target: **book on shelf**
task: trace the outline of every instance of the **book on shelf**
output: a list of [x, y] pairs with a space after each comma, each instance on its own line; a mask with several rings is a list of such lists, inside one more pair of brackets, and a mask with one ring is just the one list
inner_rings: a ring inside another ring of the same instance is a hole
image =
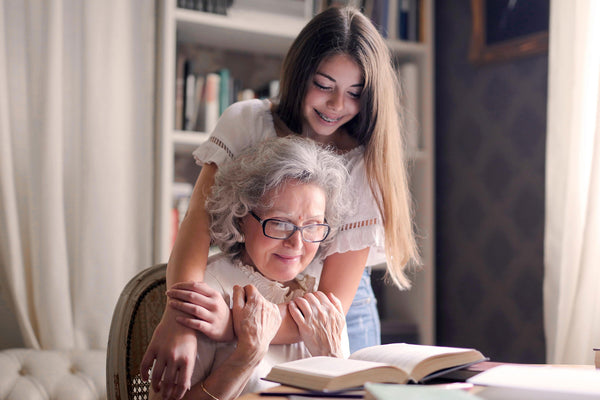
[[188, 130], [198, 130], [200, 110], [200, 104], [202, 104], [202, 99], [204, 95], [204, 87], [205, 77], [202, 75], [195, 75], [195, 90], [192, 99], [191, 114], [188, 127], [185, 128]]
[[398, 8], [399, 4], [398, 4], [400, 0], [391, 0], [388, 4], [388, 14], [386, 24], [387, 22], [387, 27], [388, 37], [391, 39], [396, 39], [399, 37], [398, 32], [398, 16], [397, 18], [399, 12]]
[[483, 386], [483, 390], [478, 390], [477, 395], [484, 399], [526, 399], [530, 400], [539, 399], [549, 400], [554, 399], [567, 399], [571, 400], [584, 399], [600, 399], [600, 371], [591, 366], [566, 366], [505, 364], [487, 370], [468, 379], [468, 382], [478, 386]]
[[221, 76], [217, 73], [208, 73], [205, 77], [204, 87], [202, 99], [199, 106], [198, 122], [196, 126], [197, 130], [209, 133], [214, 129], [220, 114], [219, 109], [220, 109], [219, 98]]
[[232, 87], [230, 73], [229, 69], [225, 68], [221, 68], [216, 72], [219, 76], [219, 89], [218, 93], [219, 107], [219, 114], [220, 116], [231, 103], [231, 93], [230, 88]]
[[353, 388], [362, 386], [365, 382], [394, 383], [404, 384], [409, 382], [422, 383], [434, 378], [441, 376], [446, 372], [486, 360], [482, 353], [475, 349], [398, 343], [389, 344], [367, 347], [352, 353], [348, 359], [322, 356], [302, 359], [283, 363], [274, 366], [264, 379], [291, 386], [314, 390], [336, 390]]
[[403, 91], [402, 101], [406, 146], [409, 152], [416, 152], [421, 148], [419, 122], [420, 118], [419, 102], [420, 98], [419, 81], [419, 69], [416, 63], [411, 62], [407, 62], [400, 65], [398, 69], [399, 77]]
[[419, 18], [420, 0], [410, 0], [410, 3], [408, 13], [408, 35], [407, 40], [415, 42], [419, 40]]
[[367, 13], [366, 15], [368, 16], [384, 38], [392, 38], [389, 34], [389, 0], [371, 0], [369, 6], [365, 9]]
[[195, 100], [196, 92], [196, 76], [191, 70], [191, 63], [189, 60], [185, 63], [189, 66], [186, 69], [186, 73], [184, 87], [185, 87], [184, 102], [184, 130], [192, 130], [194, 125], [194, 118], [196, 106]]
[[421, 0], [397, 0], [397, 7], [395, 11], [395, 14], [390, 16], [391, 22], [396, 24], [394, 38], [401, 40], [418, 42], [422, 40], [421, 30], [423, 25], [421, 21], [424, 17], [423, 10], [424, 10], [421, 4]]
[[269, 98], [276, 98], [279, 94], [279, 87], [280, 81], [275, 79], [268, 82], [256, 90], [255, 93], [256, 98], [262, 99]]
[[186, 71], [185, 66], [186, 62], [186, 58], [183, 54], [178, 54], [176, 62], [176, 71], [175, 94], [175, 130], [182, 130], [184, 127], [183, 121], [184, 117], [184, 84]]
[[177, 0], [177, 7], [187, 9], [225, 15], [227, 14], [227, 9], [232, 6], [233, 0]]
[[403, 40], [408, 40], [408, 25], [410, 9], [410, 0], [398, 0], [399, 5], [398, 9], [397, 18], [397, 28], [396, 30], [397, 34], [396, 38]]
[[279, 86], [279, 80], [271, 80], [260, 86], [256, 90], [244, 87], [242, 80], [234, 76], [226, 66], [210, 72], [200, 71], [205, 61], [180, 51], [177, 56], [176, 66], [174, 112], [174, 129], [210, 133], [214, 127], [220, 115], [234, 102], [254, 98], [270, 98], [278, 96]]
[[[408, 41], [418, 41], [422, 40], [422, 26], [421, 19], [425, 17], [423, 11], [421, 0], [363, 0], [361, 9], [366, 16], [370, 18], [373, 23], [384, 37], [391, 39], [396, 39]], [[348, 3], [348, 1], [340, 1], [336, 3]]]

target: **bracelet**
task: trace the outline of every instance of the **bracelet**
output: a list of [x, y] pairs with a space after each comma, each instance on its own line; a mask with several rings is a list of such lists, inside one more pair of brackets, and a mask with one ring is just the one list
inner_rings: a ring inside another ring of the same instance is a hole
[[200, 386], [203, 392], [205, 393], [214, 400], [219, 400], [218, 398], [209, 392], [207, 390], [204, 385], [204, 382], [201, 382]]

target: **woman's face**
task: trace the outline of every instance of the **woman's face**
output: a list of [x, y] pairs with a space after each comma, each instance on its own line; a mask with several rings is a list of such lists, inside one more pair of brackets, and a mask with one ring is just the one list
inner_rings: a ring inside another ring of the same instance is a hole
[[[242, 262], [253, 266], [267, 278], [284, 283], [293, 279], [308, 266], [314, 257], [319, 247], [319, 243], [310, 243], [303, 240], [298, 230], [288, 239], [282, 240], [269, 238], [263, 234], [262, 224], [249, 213], [242, 219], [241, 228], [245, 238], [245, 249], [242, 253]], [[252, 210], [262, 220], [273, 218], [292, 223], [299, 227], [316, 223], [323, 223], [325, 218], [326, 197], [324, 191], [318, 186], [311, 184], [302, 184], [292, 181], [283, 185], [278, 192], [270, 191], [263, 198], [274, 205], [269, 209]]]
[[316, 141], [322, 143], [330, 143], [332, 138], [330, 136], [339, 132], [340, 128], [360, 112], [360, 97], [364, 82], [361, 69], [357, 63], [347, 54], [335, 54], [323, 60], [312, 77], [309, 83], [303, 106], [303, 132]]

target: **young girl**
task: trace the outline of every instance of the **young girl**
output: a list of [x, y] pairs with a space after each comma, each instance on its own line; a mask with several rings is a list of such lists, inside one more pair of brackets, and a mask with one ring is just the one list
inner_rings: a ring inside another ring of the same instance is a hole
[[[284, 61], [280, 83], [279, 101], [251, 100], [234, 104], [222, 115], [209, 140], [193, 153], [202, 168], [194, 189], [187, 214], [180, 228], [167, 268], [167, 287], [179, 282], [202, 281], [210, 244], [209, 223], [204, 204], [218, 166], [252, 144], [275, 136], [300, 135], [335, 148], [345, 159], [356, 209], [325, 253], [319, 291], [333, 293], [342, 303], [346, 316], [351, 350], [380, 343], [379, 322], [375, 300], [370, 284], [370, 266], [387, 261], [388, 274], [396, 285], [405, 288], [410, 285], [403, 272], [407, 264], [418, 259], [411, 218], [410, 200], [402, 145], [397, 75], [385, 42], [368, 18], [353, 8], [329, 8], [313, 18], [300, 33], [292, 45]], [[161, 380], [163, 398], [180, 398], [189, 385], [196, 342], [194, 331], [176, 322], [177, 311], [167, 308], [155, 332], [141, 365], [141, 375], [146, 380], [153, 361], [152, 384], [156, 391]], [[229, 309], [207, 296], [204, 322], [195, 327], [214, 340], [228, 341], [233, 339]], [[298, 330], [285, 306], [281, 306], [282, 324], [273, 343], [292, 343], [299, 340]]]

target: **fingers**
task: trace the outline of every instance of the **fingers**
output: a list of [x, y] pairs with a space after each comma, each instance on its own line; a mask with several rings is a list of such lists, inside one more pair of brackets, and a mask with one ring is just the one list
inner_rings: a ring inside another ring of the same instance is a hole
[[262, 296], [256, 287], [252, 285], [246, 285], [245, 287], [244, 285], [244, 290], [246, 298], [246, 302], [255, 302], [262, 298]]
[[[180, 399], [184, 396], [185, 392], [189, 390], [191, 386], [187, 386], [191, 381], [193, 370], [194, 363], [188, 363], [178, 369], [178, 384], [176, 390], [173, 394], [175, 399]], [[187, 385], [185, 384], [187, 381]]]
[[304, 316], [295, 301], [296, 300], [293, 300], [289, 302], [288, 307], [289, 314], [297, 325], [302, 325], [306, 323]]
[[243, 309], [245, 305], [245, 291], [240, 285], [235, 285], [233, 288], [232, 311], [234, 317], [240, 313]]
[[306, 324], [312, 319], [333, 317], [337, 313], [343, 315], [343, 306], [340, 300], [333, 294], [326, 295], [322, 292], [318, 291], [313, 293], [306, 293], [303, 297], [299, 297], [291, 301], [288, 308], [292, 317], [297, 324]]
[[188, 290], [171, 289], [166, 292], [169, 299], [175, 300], [199, 306], [210, 309], [210, 308], [214, 308], [216, 302], [217, 296], [221, 296], [218, 293], [209, 295], [202, 293], [198, 293], [194, 291]]
[[185, 383], [191, 381], [191, 376], [193, 371], [191, 367], [192, 364], [183, 360], [181, 360], [175, 364], [167, 364], [160, 362], [155, 363], [155, 367], [162, 367], [160, 368], [153, 368], [151, 380], [152, 386], [155, 392], [160, 393], [163, 399], [181, 399], [185, 393], [189, 388]]
[[172, 364], [170, 367], [168, 364], [163, 375], [161, 385], [160, 383], [162, 394], [163, 399], [170, 399], [172, 394], [174, 390], [174, 387], [177, 383], [177, 369]]
[[192, 317], [198, 318], [204, 320], [209, 320], [212, 315], [212, 310], [208, 309], [203, 306], [177, 300], [168, 300], [168, 306], [174, 309], [182, 312]]
[[146, 351], [140, 364], [140, 374], [143, 380], [146, 381], [149, 379], [149, 372], [152, 366], [157, 355], [156, 351], [152, 348], [149, 347]]
[[338, 299], [332, 292], [328, 293], [328, 297], [333, 304], [339, 312], [344, 313], [343, 304], [342, 306], [341, 300]]
[[168, 290], [177, 290], [194, 292], [200, 294], [207, 296], [212, 296], [217, 291], [206, 283], [201, 281], [197, 281], [193, 282], [181, 282], [173, 284]]
[[163, 361], [157, 358], [152, 369], [151, 380], [151, 384], [154, 391], [158, 393], [161, 389], [161, 384], [162, 376], [164, 372], [166, 365]]
[[298, 297], [293, 300], [290, 304], [294, 304], [299, 312], [301, 313], [302, 318], [300, 319], [302, 322], [306, 322], [306, 321], [311, 319], [313, 312], [312, 306], [308, 299], [304, 297]]

